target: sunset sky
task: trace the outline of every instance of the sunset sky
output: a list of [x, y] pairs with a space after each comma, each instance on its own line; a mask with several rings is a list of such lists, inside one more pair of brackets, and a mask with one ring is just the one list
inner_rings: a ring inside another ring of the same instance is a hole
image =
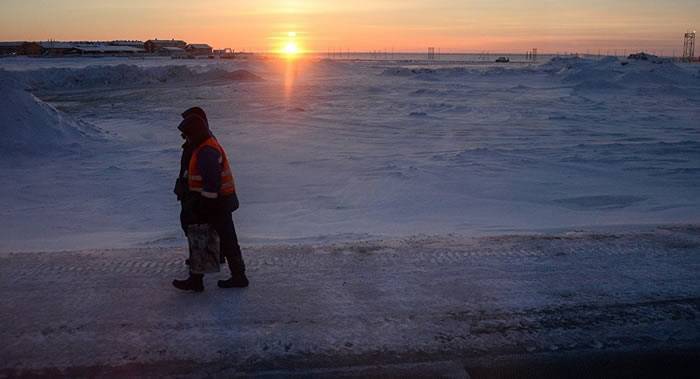
[[697, 0], [621, 0], [613, 1], [591, 0], [526, 1], [506, 0], [463, 0], [283, 1], [264, 0], [250, 1], [121, 0], [2, 0], [0, 16], [0, 40], [88, 40], [176, 38], [195, 43], [208, 43], [216, 48], [231, 47], [237, 50], [266, 51], [281, 49], [290, 32], [296, 32], [297, 43], [305, 51], [349, 50], [354, 51], [384, 50], [405, 51], [423, 51], [431, 45], [445, 52], [474, 52], [489, 51], [520, 52], [536, 47], [545, 52], [621, 49], [646, 49], [668, 54], [679, 53], [682, 47], [682, 35], [687, 30], [700, 27], [700, 5]]

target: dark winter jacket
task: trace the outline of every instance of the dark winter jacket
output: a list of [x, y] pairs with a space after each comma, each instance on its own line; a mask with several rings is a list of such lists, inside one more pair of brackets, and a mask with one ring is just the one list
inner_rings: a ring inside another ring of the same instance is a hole
[[[180, 176], [176, 185], [176, 193], [182, 204], [181, 221], [183, 225], [199, 223], [208, 223], [215, 218], [220, 218], [221, 214], [234, 212], [240, 206], [236, 194], [229, 196], [221, 196], [215, 199], [204, 198], [199, 192], [189, 192], [187, 182], [187, 172], [194, 150], [212, 135], [208, 127], [208, 121], [196, 114], [189, 114], [185, 118], [177, 128], [187, 137], [187, 141], [183, 146], [183, 154], [181, 160]], [[198, 152], [197, 162], [204, 186], [204, 191], [218, 193], [221, 185], [221, 166], [219, 162], [219, 153], [216, 149], [205, 147]]]
[[[229, 214], [239, 208], [239, 201], [235, 193], [229, 196], [221, 196], [213, 199], [202, 196], [199, 192], [188, 192], [182, 203], [182, 209], [181, 220], [183, 225], [203, 223], [211, 223], [215, 220], [220, 220], [224, 214]], [[221, 185], [221, 166], [219, 162], [219, 152], [211, 148], [202, 148], [198, 154], [198, 167], [202, 177], [204, 191], [218, 193]]]
[[218, 150], [208, 146], [204, 146], [198, 153], [197, 166], [198, 171], [201, 173], [203, 185], [203, 192], [214, 193], [218, 193], [221, 185], [221, 174], [222, 168], [220, 162], [221, 156]]
[[206, 117], [206, 115], [202, 115], [198, 112], [193, 112], [192, 109], [200, 109], [195, 107], [187, 110], [183, 114], [183, 120], [178, 127], [182, 134], [187, 140], [182, 146], [182, 152], [180, 170], [174, 191], [179, 201], [184, 201], [189, 194], [187, 183], [187, 172], [194, 149], [211, 135]]
[[174, 192], [176, 194], [178, 201], [184, 201], [189, 192], [187, 182], [187, 172], [192, 154], [193, 149], [186, 141], [182, 146], [182, 153], [180, 163], [180, 169], [177, 180], [175, 185]]
[[[202, 177], [203, 187], [203, 192], [216, 193], [220, 192], [221, 184], [221, 173], [222, 167], [220, 163], [220, 153], [216, 149], [209, 147], [204, 147], [198, 153], [197, 161], [198, 169]], [[235, 193], [230, 196], [220, 196], [214, 199], [207, 198], [202, 196], [198, 193], [195, 194], [199, 197], [199, 205], [205, 213], [226, 212], [232, 212], [238, 209], [239, 205], [237, 197]]]

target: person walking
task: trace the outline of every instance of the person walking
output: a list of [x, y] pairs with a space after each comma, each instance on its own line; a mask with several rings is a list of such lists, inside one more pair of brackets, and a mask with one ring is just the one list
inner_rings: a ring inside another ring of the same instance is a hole
[[[188, 225], [196, 223], [189, 211], [192, 208], [187, 205], [192, 198], [189, 192], [187, 174], [192, 153], [194, 149], [187, 139], [185, 134], [181, 131], [181, 135], [184, 141], [183, 145], [181, 146], [182, 150], [179, 174], [175, 185], [174, 192], [181, 205], [180, 217], [181, 227], [186, 236]], [[198, 107], [191, 107], [181, 114], [183, 120], [192, 114], [200, 117], [204, 120], [208, 127], [208, 120], [206, 114], [202, 108]], [[186, 264], [189, 265], [189, 260], [186, 260]]]
[[[231, 274], [230, 279], [217, 281], [220, 288], [241, 288], [250, 285], [245, 273], [245, 266], [231, 215], [239, 206], [233, 175], [226, 153], [217, 140], [210, 131], [206, 115], [201, 108], [195, 107], [184, 112], [182, 121], [178, 127], [186, 141], [183, 147], [183, 155], [181, 161], [181, 170], [176, 187], [176, 193], [182, 205], [180, 218], [183, 229], [187, 234], [187, 225], [196, 224], [210, 224], [219, 235], [221, 252], [226, 258]], [[199, 292], [203, 291], [203, 274], [190, 273], [186, 280], [174, 280], [172, 285], [181, 290]]]

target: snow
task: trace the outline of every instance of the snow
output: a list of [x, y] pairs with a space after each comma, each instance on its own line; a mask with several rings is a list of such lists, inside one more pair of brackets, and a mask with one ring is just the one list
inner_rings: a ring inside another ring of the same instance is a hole
[[[96, 376], [95, 366], [106, 376], [130, 376], [118, 367], [152, 368], [154, 375], [233, 376], [243, 370], [255, 371], [305, 367], [337, 368], [376, 361], [412, 365], [438, 360], [487, 359], [505, 355], [563, 354], [697, 348], [700, 188], [699, 67], [655, 60], [556, 58], [541, 64], [486, 65], [465, 62], [277, 60], [62, 59], [0, 59], [0, 169], [8, 182], [0, 197], [0, 285], [4, 306], [0, 322], [11, 327], [0, 329], [0, 375], [19, 376], [70, 368], [75, 376]], [[186, 276], [184, 242], [178, 220], [179, 206], [172, 192], [180, 157], [179, 113], [196, 104], [207, 110], [212, 128], [232, 161], [242, 206], [234, 215], [252, 283], [246, 290], [219, 290], [214, 283], [225, 274], [207, 276], [205, 293], [188, 296], [171, 288], [170, 279]]]
[[578, 229], [698, 222], [700, 211], [700, 131], [697, 126], [700, 83], [698, 66], [646, 60], [555, 58], [540, 64], [511, 64], [507, 65], [409, 61], [257, 60], [189, 60], [102, 58], [33, 59], [16, 57], [0, 60], [3, 97], [0, 101], [3, 135], [1, 168], [21, 190], [0, 194], [0, 251], [18, 251], [105, 248], [183, 244], [172, 187], [178, 170], [180, 137], [175, 128], [184, 109], [198, 104], [208, 111], [213, 130], [228, 151], [235, 170], [242, 206], [234, 215], [243, 244], [403, 237], [419, 234], [492, 235]]
[[559, 70], [555, 73], [562, 77], [563, 81], [577, 84], [600, 90], [614, 88], [641, 88], [648, 89], [666, 85], [685, 85], [698, 86], [698, 77], [691, 72], [683, 69], [669, 60], [620, 60], [614, 57], [608, 57], [597, 61], [589, 61], [578, 58], [556, 59], [545, 65], [547, 71]]
[[259, 81], [263, 79], [248, 71], [244, 70], [227, 71], [220, 68], [214, 68], [201, 72], [194, 67], [178, 65], [169, 65], [153, 67], [141, 67], [134, 65], [121, 64], [113, 66], [89, 66], [81, 69], [63, 68], [42, 69], [37, 71], [25, 72], [18, 76], [24, 77], [26, 82], [31, 84], [34, 89], [91, 89], [99, 87], [115, 88], [124, 87], [139, 87], [175, 83], [179, 84], [190, 83], [200, 83], [219, 80]]
[[335, 368], [382, 363], [403, 364], [455, 360], [464, 370], [480, 358], [492, 363], [497, 357], [554, 354], [561, 357], [577, 358], [593, 350], [607, 353], [676, 350], [697, 351], [700, 335], [697, 320], [700, 315], [698, 268], [700, 229], [696, 226], [651, 228], [639, 233], [564, 233], [535, 236], [506, 236], [474, 238], [447, 236], [341, 243], [270, 245], [246, 248], [251, 286], [246, 289], [218, 289], [215, 283], [225, 274], [207, 275], [203, 294], [184, 294], [173, 289], [168, 282], [175, 277], [185, 277], [184, 249], [158, 248], [41, 253], [0, 254], [0, 283], [5, 311], [0, 313], [1, 330], [0, 369], [8, 376], [62, 370], [76, 377], [96, 366], [104, 370], [100, 376], [117, 376], [119, 367], [132, 365], [140, 377], [148, 367], [155, 370], [150, 376], [233, 377], [233, 373], [283, 370], [274, 376], [286, 376], [284, 370], [307, 368]]
[[61, 113], [52, 106], [42, 101], [26, 90], [23, 84], [5, 72], [0, 72], [0, 85], [3, 95], [0, 99], [0, 123], [3, 137], [0, 141], [0, 148], [5, 154], [16, 155], [22, 154], [41, 155], [78, 148], [82, 145], [92, 143], [100, 136], [99, 131], [83, 122], [72, 120]]

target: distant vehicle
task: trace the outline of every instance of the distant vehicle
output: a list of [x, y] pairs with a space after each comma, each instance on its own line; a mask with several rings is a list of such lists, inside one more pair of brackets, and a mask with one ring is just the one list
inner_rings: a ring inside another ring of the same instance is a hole
[[496, 63], [509, 63], [509, 61], [510, 61], [508, 57], [500, 57], [495, 60]]

